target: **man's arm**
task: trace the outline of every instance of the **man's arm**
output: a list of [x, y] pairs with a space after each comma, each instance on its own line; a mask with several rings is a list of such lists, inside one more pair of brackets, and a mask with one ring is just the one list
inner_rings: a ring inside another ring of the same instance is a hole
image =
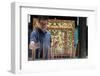
[[30, 41], [29, 48], [32, 49], [30, 50], [35, 49], [36, 37], [36, 32], [34, 31], [32, 32], [31, 33], [30, 37]]
[[30, 42], [29, 47], [32, 51], [32, 58], [34, 61], [35, 57], [35, 53], [36, 47], [35, 48], [36, 38], [36, 34], [33, 30], [33, 32], [31, 32], [30, 38]]

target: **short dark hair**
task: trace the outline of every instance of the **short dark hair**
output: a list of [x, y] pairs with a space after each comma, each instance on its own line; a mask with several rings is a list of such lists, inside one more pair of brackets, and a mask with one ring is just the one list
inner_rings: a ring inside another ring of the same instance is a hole
[[39, 22], [42, 20], [48, 20], [48, 17], [46, 16], [39, 16], [38, 18]]

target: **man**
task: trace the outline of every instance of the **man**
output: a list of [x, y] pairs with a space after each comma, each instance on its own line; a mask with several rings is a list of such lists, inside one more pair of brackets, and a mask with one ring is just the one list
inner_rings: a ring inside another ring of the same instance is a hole
[[48, 21], [47, 17], [40, 16], [38, 19], [38, 24], [36, 26], [38, 27], [34, 28], [36, 29], [32, 31], [30, 38], [30, 50], [31, 48], [33, 53], [32, 54], [34, 53], [33, 57], [34, 55], [33, 59], [48, 59], [48, 51], [50, 48], [50, 33], [51, 32], [47, 31], [47, 25]]

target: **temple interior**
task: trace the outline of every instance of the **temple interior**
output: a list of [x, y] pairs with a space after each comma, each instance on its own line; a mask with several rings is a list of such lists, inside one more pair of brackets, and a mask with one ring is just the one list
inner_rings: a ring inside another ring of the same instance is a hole
[[[63, 16], [47, 16], [48, 18], [48, 26], [47, 30], [51, 33], [51, 51], [49, 59], [58, 59], [63, 58], [61, 59], [66, 58], [87, 58], [88, 54], [88, 31], [87, 18], [85, 17], [79, 17]], [[38, 21], [38, 16], [40, 15], [30, 15], [30, 22], [28, 24], [28, 45], [29, 47], [30, 41], [30, 33], [34, 30], [35, 26]], [[78, 39], [77, 48], [75, 48], [75, 30], [77, 26], [78, 28], [78, 34], [77, 41]], [[31, 51], [28, 47], [28, 58], [30, 60], [32, 60], [32, 49]]]

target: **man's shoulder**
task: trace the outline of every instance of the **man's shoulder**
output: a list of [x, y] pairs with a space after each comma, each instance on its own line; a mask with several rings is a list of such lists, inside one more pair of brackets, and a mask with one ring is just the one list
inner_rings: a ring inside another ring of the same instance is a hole
[[31, 33], [31, 34], [36, 35], [37, 33], [34, 29]]
[[48, 30], [47, 33], [48, 35], [52, 35], [51, 34]]

